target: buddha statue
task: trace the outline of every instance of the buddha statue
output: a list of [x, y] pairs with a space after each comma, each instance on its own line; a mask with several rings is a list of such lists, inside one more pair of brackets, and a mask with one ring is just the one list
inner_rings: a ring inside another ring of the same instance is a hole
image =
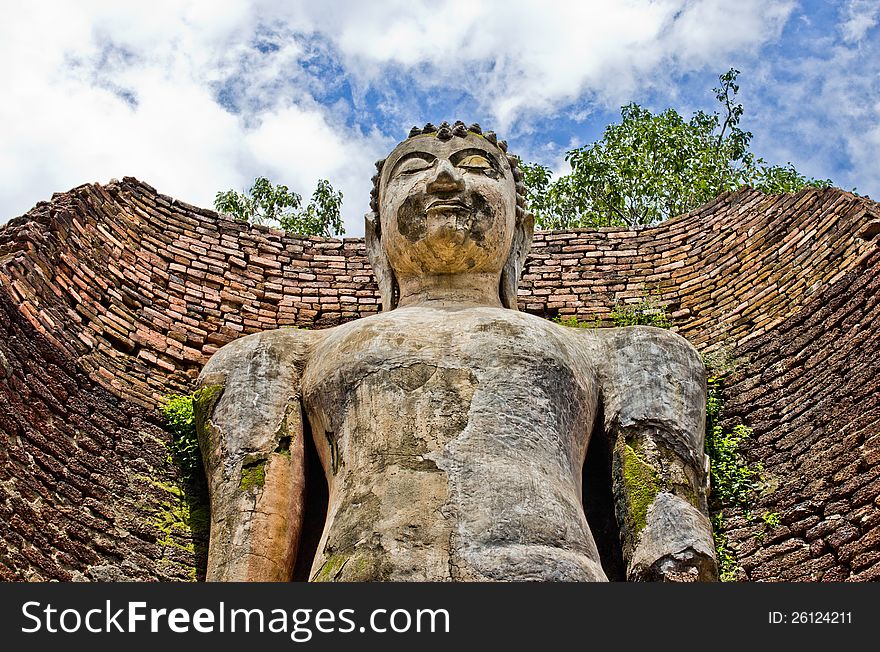
[[[366, 218], [366, 248], [382, 297], [382, 312], [324, 330], [279, 329], [245, 336], [217, 350], [199, 376], [196, 406], [197, 428], [209, 486], [211, 523], [207, 580], [291, 581], [295, 568], [306, 568], [309, 581], [711, 581], [717, 579], [717, 564], [707, 512], [707, 459], [704, 454], [705, 369], [695, 349], [676, 333], [650, 327], [574, 329], [517, 310], [517, 285], [532, 238], [533, 220], [525, 208], [521, 170], [494, 133], [460, 123], [415, 128], [377, 167], [370, 212]], [[304, 516], [313, 493], [326, 493], [324, 522]], [[308, 450], [316, 451], [322, 472], [309, 472]]]

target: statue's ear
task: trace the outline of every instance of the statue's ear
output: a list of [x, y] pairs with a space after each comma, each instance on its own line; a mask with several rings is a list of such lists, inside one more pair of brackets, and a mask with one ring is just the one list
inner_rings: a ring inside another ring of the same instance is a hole
[[377, 281], [381, 298], [383, 312], [396, 308], [399, 293], [395, 276], [381, 242], [381, 226], [378, 214], [373, 211], [365, 215], [365, 242], [367, 256]]
[[511, 251], [502, 271], [499, 290], [501, 302], [504, 307], [517, 310], [517, 291], [520, 277], [524, 267], [525, 261], [531, 246], [534, 228], [534, 216], [528, 212], [524, 212], [522, 219], [517, 221], [515, 229]]

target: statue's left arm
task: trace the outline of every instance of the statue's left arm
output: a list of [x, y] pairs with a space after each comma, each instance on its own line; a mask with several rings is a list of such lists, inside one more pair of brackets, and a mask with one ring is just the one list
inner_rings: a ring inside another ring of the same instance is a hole
[[613, 493], [627, 576], [630, 581], [715, 581], [718, 573], [710, 522], [707, 517], [708, 460], [704, 452], [706, 389], [705, 368], [697, 352], [685, 339], [671, 332], [651, 327], [630, 327], [596, 331], [601, 351], [599, 370], [604, 416], [604, 428], [612, 450]]

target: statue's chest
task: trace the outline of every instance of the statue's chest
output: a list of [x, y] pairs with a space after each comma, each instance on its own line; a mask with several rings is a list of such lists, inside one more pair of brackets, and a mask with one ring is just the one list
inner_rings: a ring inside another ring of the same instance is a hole
[[347, 325], [325, 340], [313, 354], [303, 382], [304, 402], [311, 421], [336, 446], [345, 446], [349, 459], [360, 459], [357, 449], [368, 456], [381, 453], [418, 463], [464, 433], [503, 444], [509, 433], [527, 431], [553, 441], [553, 447], [580, 448], [588, 433], [594, 415], [597, 394], [595, 376], [588, 361], [558, 333], [561, 329], [536, 319], [533, 323], [512, 311], [486, 311], [468, 314], [427, 311], [385, 315]]

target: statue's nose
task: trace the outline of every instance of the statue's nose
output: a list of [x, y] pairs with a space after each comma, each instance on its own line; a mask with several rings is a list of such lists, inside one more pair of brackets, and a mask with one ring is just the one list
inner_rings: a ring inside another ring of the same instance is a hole
[[464, 181], [463, 177], [459, 172], [449, 161], [441, 159], [438, 163], [437, 172], [433, 179], [429, 180], [427, 187], [428, 193], [447, 192], [456, 192], [464, 189]]

